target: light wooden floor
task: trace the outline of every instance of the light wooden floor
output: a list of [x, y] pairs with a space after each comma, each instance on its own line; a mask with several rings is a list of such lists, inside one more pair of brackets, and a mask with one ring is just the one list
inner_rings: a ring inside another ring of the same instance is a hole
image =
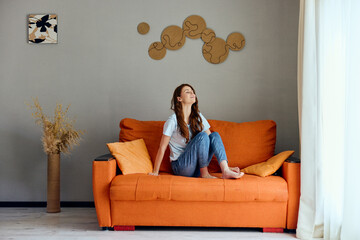
[[224, 228], [183, 228], [139, 227], [134, 231], [125, 232], [107, 231], [103, 231], [98, 227], [95, 210], [94, 208], [62, 208], [62, 212], [49, 214], [47, 213], [45, 208], [0, 208], [0, 239], [32, 239], [36, 240], [47, 239], [104, 239], [108, 240], [115, 239], [127, 239], [131, 240], [138, 239], [164, 239], [168, 240], [177, 239], [204, 239], [208, 240], [217, 239], [225, 240], [230, 239], [260, 239], [264, 240], [269, 239], [296, 239], [294, 233], [263, 233], [258, 229]]

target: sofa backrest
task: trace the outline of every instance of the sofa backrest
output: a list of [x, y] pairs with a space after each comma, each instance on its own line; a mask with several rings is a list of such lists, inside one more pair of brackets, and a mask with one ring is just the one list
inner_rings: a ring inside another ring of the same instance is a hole
[[[239, 123], [215, 120], [209, 120], [210, 127], [211, 132], [215, 131], [219, 133], [223, 141], [230, 166], [237, 166], [241, 168], [254, 164], [265, 161], [274, 155], [276, 139], [276, 123], [271, 120], [265, 120]], [[129, 118], [121, 119], [120, 126], [119, 142], [130, 141], [143, 138], [147, 147], [150, 156], [153, 163], [154, 163], [159, 146], [165, 121], [141, 121]], [[159, 171], [172, 173], [169, 157], [169, 149], [167, 149]], [[209, 166], [209, 172], [219, 172], [220, 169], [214, 156]]]
[[[238, 123], [218, 120], [209, 120], [210, 128], [212, 132], [218, 132], [220, 135], [224, 144], [228, 160], [229, 166], [242, 168], [265, 161], [274, 155], [276, 140], [276, 123], [271, 120], [264, 120]], [[219, 167], [215, 157], [214, 156], [209, 166], [209, 172], [221, 172]]]

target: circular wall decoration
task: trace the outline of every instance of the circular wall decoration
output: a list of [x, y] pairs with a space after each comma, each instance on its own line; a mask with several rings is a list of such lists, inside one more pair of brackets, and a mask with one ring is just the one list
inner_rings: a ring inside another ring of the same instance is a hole
[[148, 53], [151, 58], [155, 60], [159, 60], [163, 58], [166, 54], [166, 49], [164, 45], [160, 42], [154, 42], [149, 46]]
[[139, 24], [138, 23], [137, 29], [139, 33], [143, 35], [148, 33], [150, 28], [149, 24], [145, 23], [147, 22], [143, 22]]
[[185, 19], [183, 23], [183, 29], [185, 33], [186, 37], [188, 37], [192, 39], [197, 39], [201, 37], [202, 36], [202, 32], [206, 29], [206, 24], [205, 20], [201, 17], [197, 15], [192, 15]]
[[[245, 44], [245, 38], [240, 32], [234, 32], [228, 35], [226, 42], [221, 38], [217, 38], [215, 32], [211, 29], [206, 27], [206, 22], [201, 16], [195, 15], [191, 15], [184, 20], [182, 28], [178, 26], [174, 25], [169, 26], [164, 29], [161, 35], [161, 42], [155, 42], [151, 44], [148, 50], [148, 53], [151, 58], [158, 60], [162, 59], [166, 53], [166, 49], [173, 50], [178, 50], [183, 46], [187, 37], [193, 39], [201, 38], [204, 43], [202, 49], [203, 56], [208, 63], [218, 64], [224, 62], [227, 58], [230, 50], [238, 51], [244, 48]], [[140, 32], [140, 23], [137, 30]]]
[[232, 33], [227, 37], [227, 41], [226, 41], [229, 46], [231, 50], [236, 51], [238, 51], [245, 47], [245, 40], [244, 36], [240, 33], [236, 32], [233, 33]]
[[228, 56], [229, 52], [229, 48], [225, 41], [226, 40], [224, 40], [220, 38], [215, 38], [212, 42], [206, 43], [204, 43], [202, 50], [204, 58], [209, 62], [214, 64], [218, 64], [224, 62]]
[[208, 28], [206, 29], [202, 32], [201, 38], [203, 42], [204, 41], [206, 43], [212, 42], [216, 37], [216, 36], [215, 32], [211, 29]]
[[181, 48], [184, 44], [186, 39], [183, 31], [179, 26], [171, 25], [173, 26], [168, 26], [168, 27], [164, 29], [161, 35], [161, 41], [166, 48], [172, 50], [176, 50]]

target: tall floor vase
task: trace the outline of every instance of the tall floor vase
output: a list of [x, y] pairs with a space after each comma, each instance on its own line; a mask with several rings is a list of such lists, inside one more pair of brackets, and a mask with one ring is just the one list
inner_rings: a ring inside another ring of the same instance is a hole
[[47, 212], [50, 213], [55, 213], [60, 212], [60, 153], [57, 153], [53, 154], [48, 154], [47, 186]]

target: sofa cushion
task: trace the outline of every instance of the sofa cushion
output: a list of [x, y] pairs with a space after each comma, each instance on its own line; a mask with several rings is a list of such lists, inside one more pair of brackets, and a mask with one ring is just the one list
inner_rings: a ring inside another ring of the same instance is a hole
[[106, 143], [111, 153], [116, 159], [118, 165], [124, 175], [128, 174], [137, 173], [149, 173], [153, 171], [153, 166], [144, 141], [143, 139], [139, 139], [131, 141], [125, 142]]
[[[258, 163], [263, 162], [267, 160], [274, 155], [276, 139], [276, 123], [271, 120], [264, 120], [249, 122], [238, 123], [218, 120], [208, 120], [211, 126], [210, 130], [218, 132], [220, 135], [224, 144], [229, 164], [229, 166], [235, 167], [236, 166], [242, 168]], [[214, 156], [209, 166], [209, 172], [220, 172], [220, 169]]]
[[222, 201], [229, 202], [252, 201], [287, 201], [288, 197], [287, 184], [285, 180], [278, 176], [271, 176], [264, 178], [252, 175], [246, 175], [240, 179], [236, 180], [232, 179], [208, 179], [184, 177], [165, 174], [167, 175], [152, 176], [144, 174], [132, 174], [130, 175], [119, 175], [115, 177], [111, 184], [110, 191], [110, 199], [113, 201], [151, 201], [155, 200], [166, 201], [208, 201], [215, 202]]
[[285, 160], [291, 156], [294, 152], [295, 151], [284, 151], [276, 155], [267, 160], [267, 161], [256, 164], [249, 166], [242, 170], [244, 173], [257, 175], [263, 177], [265, 177], [275, 173], [282, 165]]
[[[141, 121], [129, 118], [121, 119], [120, 126], [121, 130], [119, 136], [119, 141], [121, 142], [130, 141], [141, 138], [144, 139], [147, 148], [152, 162], [154, 164], [156, 157], [157, 152], [159, 147], [165, 121]], [[160, 167], [160, 171], [165, 172], [172, 173], [169, 157], [170, 153], [168, 148], [165, 153], [162, 163]]]

